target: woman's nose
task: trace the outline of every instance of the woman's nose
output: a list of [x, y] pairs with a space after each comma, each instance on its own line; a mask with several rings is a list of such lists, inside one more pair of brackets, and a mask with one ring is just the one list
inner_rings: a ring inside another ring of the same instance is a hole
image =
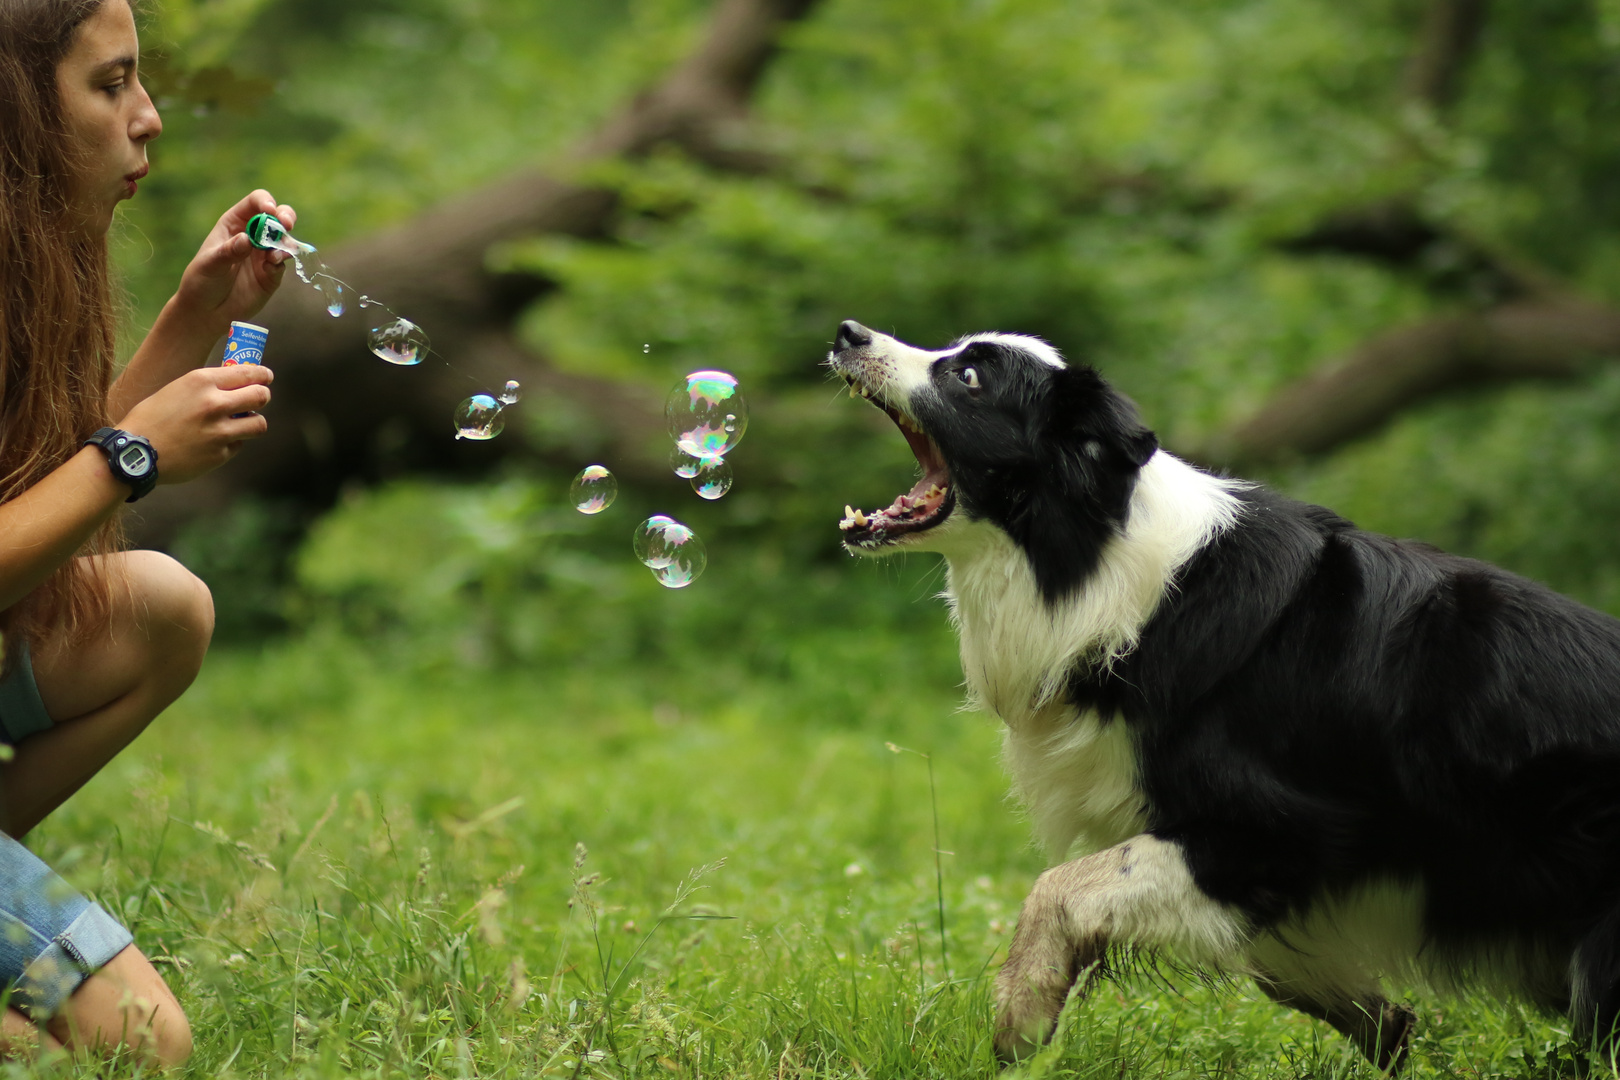
[[137, 79], [134, 88], [138, 96], [135, 105], [135, 112], [130, 125], [130, 137], [133, 141], [148, 142], [158, 137], [162, 131], [162, 122], [161, 117], [144, 86]]

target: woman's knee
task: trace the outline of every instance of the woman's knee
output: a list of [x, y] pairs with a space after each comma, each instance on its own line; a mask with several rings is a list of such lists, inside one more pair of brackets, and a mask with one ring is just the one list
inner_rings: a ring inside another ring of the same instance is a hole
[[153, 648], [153, 661], [191, 679], [199, 669], [212, 637], [215, 615], [211, 594], [206, 584], [172, 557], [154, 551], [134, 551], [121, 556], [130, 590], [133, 617], [142, 636]]

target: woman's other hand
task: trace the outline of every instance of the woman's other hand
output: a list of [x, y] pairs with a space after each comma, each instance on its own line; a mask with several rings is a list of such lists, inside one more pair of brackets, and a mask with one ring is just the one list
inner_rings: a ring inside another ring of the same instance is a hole
[[281, 251], [264, 251], [253, 246], [244, 232], [247, 222], [258, 213], [272, 213], [291, 233], [296, 223], [296, 213], [290, 206], [277, 204], [270, 192], [259, 188], [241, 200], [220, 218], [183, 274], [172, 304], [183, 317], [201, 321], [212, 340], [228, 332], [229, 322], [249, 320], [261, 310], [280, 285], [288, 255]]
[[210, 471], [233, 457], [244, 441], [262, 436], [268, 428], [265, 418], [256, 412], [270, 402], [273, 373], [262, 365], [246, 364], [196, 369], [180, 376], [137, 404], [117, 425], [123, 429], [149, 439], [158, 453], [159, 484], [183, 483]]

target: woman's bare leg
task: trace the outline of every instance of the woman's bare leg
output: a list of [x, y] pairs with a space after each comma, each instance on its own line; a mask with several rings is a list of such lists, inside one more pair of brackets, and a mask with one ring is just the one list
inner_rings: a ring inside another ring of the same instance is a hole
[[23, 1014], [15, 1008], [8, 1008], [0, 1017], [0, 1059], [11, 1060], [36, 1057], [41, 1051], [61, 1049], [61, 1043], [46, 1031], [36, 1026]]
[[136, 551], [104, 558], [101, 572], [112, 578], [112, 613], [107, 631], [81, 643], [51, 644], [36, 651], [33, 666], [41, 697], [56, 726], [21, 741], [11, 762], [0, 766], [0, 807], [6, 815], [6, 832], [19, 839], [97, 773], [190, 685], [199, 669], [214, 627], [212, 600], [205, 585], [175, 560], [156, 552]]
[[[199, 669], [213, 630], [213, 605], [206, 586], [177, 562], [160, 553], [140, 551], [103, 558], [100, 571], [112, 577], [112, 613], [106, 631], [78, 644], [54, 644], [35, 651], [34, 676], [53, 727], [21, 741], [11, 762], [0, 766], [0, 810], [6, 814], [9, 834], [20, 838], [88, 781], [190, 685]], [[71, 1049], [126, 1046], [161, 1066], [177, 1065], [190, 1055], [192, 1042], [188, 1021], [162, 977], [133, 944], [83, 982], [41, 1033], [30, 1038], [23, 1029], [33, 1026], [15, 1009], [0, 1015], [0, 1057], [43, 1044]]]
[[47, 1037], [70, 1049], [108, 1049], [125, 1046], [161, 1067], [173, 1067], [185, 1061], [192, 1052], [192, 1037], [187, 1018], [161, 976], [136, 946], [131, 944], [82, 984], [46, 1026]]

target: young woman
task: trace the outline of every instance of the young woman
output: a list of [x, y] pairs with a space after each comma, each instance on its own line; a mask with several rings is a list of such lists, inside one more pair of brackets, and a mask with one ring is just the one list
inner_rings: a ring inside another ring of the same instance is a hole
[[11, 1054], [33, 1046], [126, 1048], [155, 1064], [174, 1065], [191, 1053], [190, 1027], [162, 978], [113, 916], [73, 892], [14, 839], [22, 837], [125, 747], [194, 680], [211, 635], [214, 609], [207, 588], [180, 565], [156, 552], [118, 551], [118, 514], [123, 504], [150, 491], [152, 454], [158, 483], [181, 483], [215, 468], [264, 431], [271, 373], [261, 366], [202, 367], [231, 321], [255, 315], [281, 282], [283, 255], [253, 250], [241, 232], [250, 215], [269, 210], [291, 226], [293, 211], [257, 190], [225, 214], [211, 232], [146, 339], [115, 382], [111, 380], [115, 320], [109, 296], [106, 237], [117, 203], [134, 195], [161, 122], [138, 77], [138, 41], [129, 0], [0, 0], [0, 634], [0, 740], [13, 748], [0, 769], [0, 986], [10, 989], [0, 1031]]

